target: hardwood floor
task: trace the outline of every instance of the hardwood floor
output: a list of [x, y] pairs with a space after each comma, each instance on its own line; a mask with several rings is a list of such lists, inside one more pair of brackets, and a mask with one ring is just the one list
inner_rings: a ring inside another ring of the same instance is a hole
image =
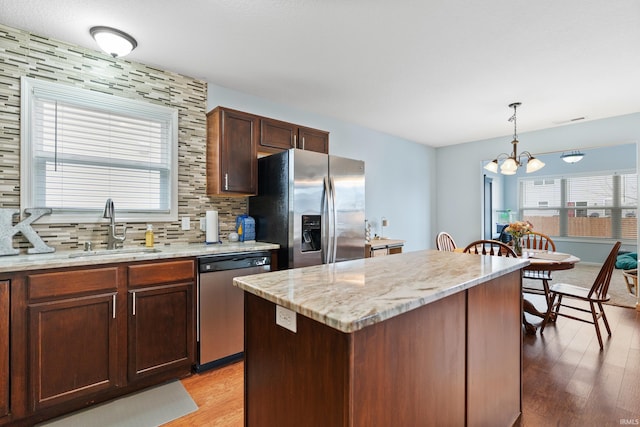
[[[523, 336], [523, 415], [521, 425], [525, 427], [555, 426], [604, 426], [637, 425], [640, 421], [640, 312], [632, 309], [606, 305], [605, 310], [612, 329], [612, 338], [604, 337], [604, 350], [600, 351], [593, 326], [569, 319], [560, 319], [557, 325], [548, 325], [542, 337], [539, 333]], [[184, 379], [183, 384], [199, 407], [198, 411], [167, 424], [165, 426], [218, 426], [241, 427], [243, 423], [243, 362], [237, 363]]]

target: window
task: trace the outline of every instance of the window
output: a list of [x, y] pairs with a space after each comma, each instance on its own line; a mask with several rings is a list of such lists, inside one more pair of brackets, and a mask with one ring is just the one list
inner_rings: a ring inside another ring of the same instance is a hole
[[595, 238], [636, 239], [637, 229], [636, 213], [637, 209], [637, 176], [636, 172], [618, 173], [605, 173], [600, 172], [589, 175], [569, 176], [545, 179], [543, 186], [540, 179], [520, 179], [520, 212], [522, 218], [534, 224], [535, 230], [553, 236], [563, 236], [579, 238]]
[[46, 207], [53, 209], [51, 217], [42, 217], [41, 222], [59, 223], [64, 222], [96, 222], [101, 220], [106, 198], [113, 198], [116, 209], [117, 220], [134, 222], [163, 221], [177, 221], [177, 110], [167, 107], [23, 77], [21, 92], [22, 123], [21, 168], [21, 208]]

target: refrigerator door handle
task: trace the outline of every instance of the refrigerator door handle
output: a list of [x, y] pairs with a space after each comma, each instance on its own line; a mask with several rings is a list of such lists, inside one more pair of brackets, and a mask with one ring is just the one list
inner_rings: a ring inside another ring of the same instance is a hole
[[331, 262], [334, 263], [336, 262], [337, 254], [337, 216], [336, 199], [337, 197], [335, 184], [333, 176], [330, 179], [330, 184], [332, 207], [331, 205], [332, 213], [332, 227], [331, 231], [332, 241], [332, 257]]
[[321, 231], [322, 237], [321, 242], [322, 262], [326, 264], [330, 262], [330, 242], [329, 238], [330, 234], [330, 191], [328, 177], [325, 176], [323, 180], [324, 187], [324, 191], [322, 203], [322, 212]]

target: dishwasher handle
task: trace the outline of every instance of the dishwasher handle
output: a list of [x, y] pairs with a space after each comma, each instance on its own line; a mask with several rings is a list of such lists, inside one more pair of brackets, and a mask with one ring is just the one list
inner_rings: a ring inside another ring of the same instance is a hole
[[198, 259], [199, 271], [201, 273], [230, 270], [267, 266], [271, 264], [271, 258], [269, 253], [251, 253], [249, 254], [237, 254], [201, 257]]

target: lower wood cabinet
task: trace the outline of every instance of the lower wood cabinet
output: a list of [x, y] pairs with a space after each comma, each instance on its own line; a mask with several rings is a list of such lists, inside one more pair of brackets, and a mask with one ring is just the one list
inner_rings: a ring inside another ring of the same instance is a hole
[[10, 304], [9, 291], [9, 281], [0, 281], [0, 418], [9, 414], [9, 387], [10, 383], [9, 378], [10, 369], [9, 364], [9, 314]]
[[[149, 386], [189, 375], [195, 360], [195, 311], [194, 306], [195, 258], [135, 262], [50, 270], [32, 271], [11, 275], [10, 281], [0, 280], [0, 425], [15, 423], [29, 425]], [[15, 362], [9, 371], [9, 359]]]
[[107, 293], [34, 304], [29, 305], [30, 367], [32, 411], [117, 387], [117, 322], [114, 307], [116, 293]]
[[195, 283], [195, 260], [171, 260], [171, 261], [140, 263], [128, 266], [128, 306], [129, 310], [128, 321], [128, 382], [137, 382], [149, 377], [165, 374], [183, 374], [189, 372], [195, 359], [195, 346], [194, 303], [193, 290]]
[[132, 381], [172, 369], [189, 370], [194, 360], [193, 349], [193, 283], [181, 283], [162, 286], [143, 288], [130, 291], [131, 312], [128, 318], [129, 325], [128, 332], [128, 380]]
[[118, 319], [116, 312], [116, 300], [118, 292], [118, 283], [123, 277], [116, 266], [29, 274], [27, 278], [28, 303], [27, 307], [28, 323], [29, 409], [34, 411], [117, 387], [118, 347], [117, 343]]

